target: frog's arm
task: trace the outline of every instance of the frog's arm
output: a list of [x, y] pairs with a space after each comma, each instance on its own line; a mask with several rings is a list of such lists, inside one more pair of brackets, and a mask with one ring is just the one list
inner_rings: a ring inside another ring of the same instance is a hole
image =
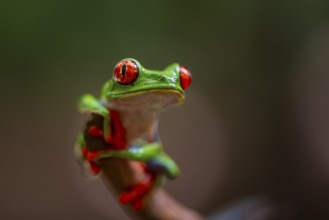
[[76, 138], [74, 146], [74, 155], [80, 165], [82, 174], [87, 177], [90, 177], [91, 175], [90, 170], [91, 172], [91, 166], [89, 162], [86, 159], [83, 154], [83, 149], [86, 145], [82, 132], [79, 132]]
[[110, 132], [109, 123], [110, 119], [108, 109], [101, 104], [101, 102], [92, 95], [90, 94], [84, 94], [80, 99], [78, 105], [79, 111], [82, 113], [93, 113], [98, 114], [104, 117], [103, 128], [104, 133], [104, 137], [106, 137], [108, 136]]
[[162, 151], [162, 147], [161, 143], [156, 142], [154, 143], [147, 144], [141, 147], [132, 147], [126, 150], [116, 150], [103, 152], [99, 155], [98, 159], [104, 158], [115, 157], [123, 158], [125, 159], [139, 161], [144, 161], [142, 162], [148, 161], [158, 156]]
[[85, 145], [85, 142], [83, 137], [83, 133], [81, 132], [79, 132], [76, 138], [74, 146], [74, 154], [75, 156], [79, 161], [82, 157], [82, 149]]

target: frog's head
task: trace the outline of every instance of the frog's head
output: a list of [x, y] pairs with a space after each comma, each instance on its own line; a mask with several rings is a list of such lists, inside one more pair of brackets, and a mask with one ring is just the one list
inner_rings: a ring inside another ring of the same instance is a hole
[[170, 65], [161, 71], [153, 70], [149, 70], [145, 68], [135, 59], [128, 58], [120, 61], [114, 68], [113, 78], [107, 82], [103, 88], [101, 95], [102, 99], [107, 101], [116, 106], [128, 108], [143, 107], [152, 107], [160, 110], [168, 106], [175, 104], [179, 104], [183, 102], [185, 98], [184, 91], [188, 88], [191, 83], [191, 74], [187, 68], [176, 63]]

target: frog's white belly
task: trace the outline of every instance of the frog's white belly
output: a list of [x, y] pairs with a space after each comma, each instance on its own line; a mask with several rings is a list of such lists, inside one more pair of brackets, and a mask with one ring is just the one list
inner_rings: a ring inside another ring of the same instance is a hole
[[144, 109], [140, 109], [142, 110], [126, 111], [120, 111], [119, 113], [122, 124], [126, 131], [126, 141], [128, 145], [129, 145], [137, 139], [143, 137], [145, 137], [149, 139], [153, 139], [154, 133], [156, 131], [157, 127], [158, 114], [153, 111], [148, 111]]
[[137, 139], [145, 136], [150, 143], [154, 139], [154, 135], [157, 130], [157, 126], [158, 118], [160, 112], [168, 107], [173, 105], [182, 103], [184, 99], [184, 95], [176, 90], [168, 89], [156, 89], [154, 90], [150, 90], [138, 92], [122, 98], [113, 100], [105, 104], [110, 108], [115, 110], [119, 112], [121, 122], [123, 126], [126, 130], [126, 141], [129, 146], [132, 143]]

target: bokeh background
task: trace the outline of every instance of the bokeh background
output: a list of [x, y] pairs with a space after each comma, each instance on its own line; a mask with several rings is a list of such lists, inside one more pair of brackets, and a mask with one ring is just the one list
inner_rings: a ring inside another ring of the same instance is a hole
[[[61, 219], [128, 219], [116, 203], [115, 199], [98, 179], [89, 180], [83, 177], [72, 155], [72, 146], [76, 133], [83, 124], [85, 118], [76, 112], [76, 100], [85, 92], [98, 93], [103, 83], [111, 77], [113, 67], [121, 58], [134, 57], [149, 69], [161, 69], [176, 61], [191, 68], [194, 83], [187, 93], [187, 101], [183, 107], [170, 109], [161, 116], [160, 131], [167, 151], [178, 161], [183, 171], [182, 176], [176, 181], [167, 182], [166, 189], [180, 201], [206, 216], [216, 213], [220, 215], [233, 207], [232, 216], [225, 219], [245, 219], [249, 216], [271, 215], [283, 219], [329, 219], [329, 99], [329, 2], [325, 0], [301, 1], [292, 0], [286, 1], [233, 0], [211, 1], [89, 1], [57, 0], [5, 1], [0, 2], [0, 72], [0, 98], [1, 102], [0, 117], [1, 158], [0, 163], [0, 219], [12, 220]], [[252, 209], [233, 209], [246, 201]]]

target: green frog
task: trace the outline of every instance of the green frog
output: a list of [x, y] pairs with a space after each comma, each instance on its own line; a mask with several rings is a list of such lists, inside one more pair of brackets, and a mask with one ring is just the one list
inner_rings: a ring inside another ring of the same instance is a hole
[[132, 204], [134, 208], [138, 210], [143, 208], [144, 201], [153, 189], [160, 186], [164, 176], [173, 179], [179, 176], [180, 171], [179, 168], [172, 158], [164, 152], [158, 132], [158, 119], [161, 111], [171, 106], [183, 103], [185, 98], [185, 90], [190, 86], [192, 79], [190, 71], [185, 67], [176, 63], [169, 65], [163, 70], [151, 70], [144, 68], [137, 60], [130, 58], [126, 58], [117, 63], [114, 69], [113, 76], [110, 80], [106, 82], [101, 91], [99, 99], [90, 94], [86, 94], [81, 97], [78, 104], [79, 112], [84, 113], [91, 114], [94, 118], [98, 118], [98, 123], [87, 126], [84, 132], [80, 132], [77, 138], [75, 150], [76, 155], [81, 162], [95, 175], [99, 174], [101, 170], [99, 163], [100, 159], [115, 158], [121, 158], [132, 162], [132, 166], [138, 163], [145, 174], [149, 176], [148, 181], [131, 186], [129, 190], [121, 194], [119, 201], [124, 204]]

